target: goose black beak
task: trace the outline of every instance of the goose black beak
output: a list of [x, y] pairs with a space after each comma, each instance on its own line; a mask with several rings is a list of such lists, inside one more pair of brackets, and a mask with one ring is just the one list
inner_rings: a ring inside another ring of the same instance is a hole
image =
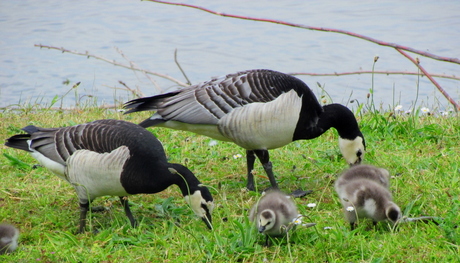
[[203, 221], [210, 230], [213, 230], [212, 222], [212, 218], [210, 213], [208, 212], [210, 211], [206, 211], [206, 215], [202, 217], [202, 219]]
[[353, 166], [361, 164], [362, 160], [363, 159], [359, 158], [355, 161], [357, 162], [351, 163], [349, 165], [350, 167], [354, 167]]
[[265, 231], [266, 227], [264, 226], [260, 226], [258, 229], [259, 233], [263, 233]]

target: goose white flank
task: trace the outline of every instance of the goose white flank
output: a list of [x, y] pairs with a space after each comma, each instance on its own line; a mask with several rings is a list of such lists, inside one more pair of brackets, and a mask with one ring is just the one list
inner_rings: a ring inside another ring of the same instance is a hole
[[78, 195], [80, 206], [80, 223], [78, 232], [85, 232], [86, 217], [91, 201], [100, 196], [118, 196], [133, 227], [137, 224], [130, 210], [127, 196], [137, 194], [151, 194], [160, 192], [174, 184], [179, 187], [183, 196], [196, 215], [203, 219], [208, 228], [212, 229], [211, 213], [214, 206], [213, 199], [208, 189], [204, 187], [189, 169], [179, 164], [168, 163], [162, 144], [152, 133], [137, 125], [129, 122], [117, 120], [99, 120], [92, 122], [74, 126], [59, 128], [43, 128], [32, 126], [28, 126], [22, 129], [28, 134], [19, 134], [7, 139], [6, 146], [30, 152], [33, 157], [42, 165], [61, 178], [67, 181], [73, 185]]

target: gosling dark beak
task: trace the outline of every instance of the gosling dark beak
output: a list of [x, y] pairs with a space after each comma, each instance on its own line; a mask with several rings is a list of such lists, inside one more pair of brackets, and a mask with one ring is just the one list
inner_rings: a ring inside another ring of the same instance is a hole
[[202, 219], [203, 221], [210, 230], [213, 230], [212, 222], [212, 218], [210, 213], [208, 212], [210, 211], [206, 211], [206, 215], [202, 217]]
[[349, 166], [352, 167], [356, 165], [357, 165], [361, 164], [362, 158], [358, 158], [358, 160], [354, 163], [350, 163]]
[[264, 226], [260, 226], [258, 229], [259, 233], [263, 233], [265, 231], [266, 227]]

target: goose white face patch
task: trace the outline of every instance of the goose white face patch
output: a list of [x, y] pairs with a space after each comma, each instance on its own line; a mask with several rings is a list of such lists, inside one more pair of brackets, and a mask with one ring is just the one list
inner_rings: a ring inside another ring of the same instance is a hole
[[206, 211], [202, 208], [202, 205], [205, 205], [208, 209], [211, 214], [214, 207], [214, 203], [210, 202], [206, 202], [206, 200], [202, 197], [201, 193], [202, 192], [198, 190], [193, 193], [194, 194], [188, 195], [187, 194], [184, 198], [185, 200], [189, 205], [197, 216], [202, 218], [207, 216], [206, 215]]
[[357, 164], [361, 163], [364, 157], [365, 149], [363, 142], [363, 138], [359, 136], [352, 140], [344, 139], [339, 137], [339, 147], [341, 151], [343, 156], [349, 165]]
[[276, 221], [276, 214], [271, 210], [267, 209], [265, 210], [260, 212], [259, 216], [259, 220], [258, 224], [259, 230], [263, 228], [263, 232], [267, 231], [273, 228], [274, 225]]

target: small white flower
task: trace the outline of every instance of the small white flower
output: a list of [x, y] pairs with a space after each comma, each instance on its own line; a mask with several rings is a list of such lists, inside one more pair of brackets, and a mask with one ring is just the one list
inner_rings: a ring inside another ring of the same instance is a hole
[[301, 215], [299, 215], [295, 218], [294, 218], [292, 222], [296, 225], [300, 225], [302, 222], [303, 216]]
[[208, 145], [210, 146], [214, 146], [218, 144], [219, 143], [215, 140], [211, 140]]
[[354, 211], [354, 207], [350, 206], [349, 206], [345, 209], [349, 212], [353, 212]]
[[307, 204], [307, 207], [312, 208], [316, 207], [316, 203], [311, 203]]
[[431, 113], [430, 112], [430, 109], [426, 107], [423, 107], [420, 109], [422, 113], [427, 114]]
[[449, 114], [449, 112], [445, 111], [440, 111], [441, 116], [448, 116]]
[[407, 110], [406, 112], [405, 110], [405, 114], [409, 115], [409, 113], [410, 115], [412, 111], [411, 110]]
[[240, 154], [236, 154], [234, 155], [233, 156], [234, 159], [242, 158], [242, 155]]
[[333, 228], [334, 227], [327, 227], [329, 226], [322, 228], [325, 230], [329, 230]]
[[402, 105], [397, 105], [394, 109], [395, 113], [396, 112], [402, 111], [403, 107]]

